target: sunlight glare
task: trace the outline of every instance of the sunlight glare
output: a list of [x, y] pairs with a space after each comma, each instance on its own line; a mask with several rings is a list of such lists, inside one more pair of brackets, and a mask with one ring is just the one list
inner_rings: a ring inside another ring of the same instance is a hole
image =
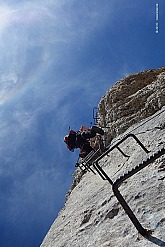
[[12, 16], [13, 12], [16, 12], [7, 6], [0, 6], [0, 31], [3, 31], [10, 23], [12, 19]]

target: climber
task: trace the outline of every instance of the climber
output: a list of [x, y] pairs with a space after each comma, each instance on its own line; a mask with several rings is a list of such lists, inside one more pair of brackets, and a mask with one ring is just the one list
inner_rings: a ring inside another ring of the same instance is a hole
[[74, 130], [70, 130], [69, 133], [69, 135], [67, 135], [64, 137], [64, 141], [67, 145], [68, 150], [69, 150], [73, 152], [74, 150], [74, 149], [78, 148], [80, 149], [80, 153], [79, 156], [83, 158], [89, 153], [93, 150], [90, 143], [90, 139], [96, 136], [96, 132], [97, 133], [101, 135], [104, 135], [104, 131], [100, 128], [96, 126], [92, 126], [90, 129], [84, 126], [81, 126], [80, 131], [79, 129], [76, 133]]

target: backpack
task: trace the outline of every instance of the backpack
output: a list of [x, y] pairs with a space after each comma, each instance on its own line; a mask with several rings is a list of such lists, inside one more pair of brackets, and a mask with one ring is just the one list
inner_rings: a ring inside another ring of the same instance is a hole
[[72, 130], [69, 131], [68, 139], [68, 143], [67, 143], [69, 147], [74, 148], [75, 148], [76, 136], [76, 132]]

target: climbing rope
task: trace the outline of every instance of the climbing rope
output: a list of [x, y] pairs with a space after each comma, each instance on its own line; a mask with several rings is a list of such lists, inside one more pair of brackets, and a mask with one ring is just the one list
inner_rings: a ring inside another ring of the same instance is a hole
[[163, 124], [161, 125], [163, 126], [157, 126], [151, 129], [148, 129], [142, 132], [135, 133], [137, 134], [135, 135], [143, 134], [149, 131], [152, 131], [157, 129], [162, 130], [165, 128], [165, 123]]
[[148, 122], [160, 115], [164, 112], [165, 112], [165, 108], [164, 110], [158, 113], [149, 119], [147, 120], [143, 123], [139, 125], [131, 131], [128, 133], [128, 134], [134, 131]]
[[[164, 111], [165, 113], [165, 109], [163, 110], [152, 117], [151, 117], [147, 120], [130, 131], [126, 134], [126, 136], [132, 133], [139, 128], [144, 125], [148, 122], [162, 114]], [[165, 128], [165, 122], [163, 122], [161, 126], [157, 126], [151, 129], [145, 130], [146, 131], [136, 133], [136, 135], [143, 134], [147, 132], [147, 131], [151, 131], [155, 129], [161, 129], [161, 130]], [[118, 137], [116, 141], [115, 139], [113, 143], [113, 141], [106, 147], [108, 148], [113, 144], [124, 138], [123, 136], [119, 138]], [[109, 128], [111, 127], [107, 127], [105, 128]]]

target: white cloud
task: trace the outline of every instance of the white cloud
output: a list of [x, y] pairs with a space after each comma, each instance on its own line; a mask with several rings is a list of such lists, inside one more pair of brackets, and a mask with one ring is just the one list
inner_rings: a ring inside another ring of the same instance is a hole
[[12, 22], [13, 16], [14, 14], [15, 16], [15, 10], [10, 8], [10, 7], [6, 5], [2, 5], [1, 7], [0, 5], [0, 35], [2, 31]]
[[[66, 60], [66, 65], [70, 63], [70, 58], [74, 56], [75, 47], [82, 52], [88, 41], [88, 40], [93, 38], [93, 34], [103, 25], [106, 18], [110, 14], [105, 5], [99, 1], [93, 1], [87, 5], [81, 2], [69, 1], [52, 1], [34, 1], [11, 4], [0, 4], [0, 10], [4, 13], [1, 17], [0, 38], [0, 51], [1, 55], [0, 59], [1, 73], [2, 77], [0, 83], [0, 102], [3, 103], [26, 85], [29, 81], [35, 83], [38, 79], [39, 73], [41, 74], [45, 70], [43, 67], [48, 65], [57, 67]], [[38, 69], [38, 67], [42, 68], [42, 71]]]

